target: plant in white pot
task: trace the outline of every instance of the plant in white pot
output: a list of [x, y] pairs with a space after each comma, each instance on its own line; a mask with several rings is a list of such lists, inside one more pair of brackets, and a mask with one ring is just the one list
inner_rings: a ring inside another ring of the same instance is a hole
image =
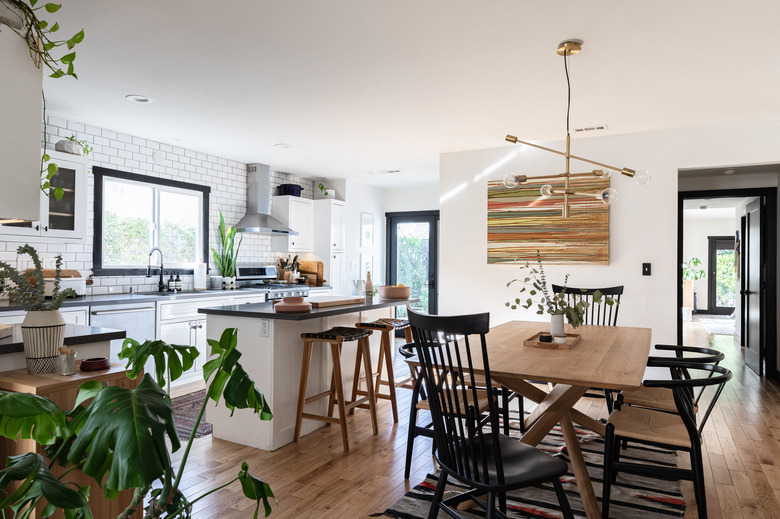
[[[7, 292], [12, 303], [16, 303], [28, 312], [21, 326], [28, 373], [33, 374], [51, 373], [57, 370], [58, 348], [63, 345], [64, 337], [65, 321], [59, 309], [65, 297], [78, 295], [71, 289], [60, 290], [60, 281], [62, 261], [61, 254], [56, 257], [55, 278], [51, 300], [46, 301], [44, 277], [41, 261], [36, 250], [27, 244], [16, 249], [18, 254], [28, 254], [32, 259], [35, 268], [22, 273], [7, 263], [0, 261], [0, 276], [5, 282], [0, 288], [0, 293]], [[14, 284], [8, 285], [9, 280]]]
[[219, 229], [221, 242], [221, 251], [211, 248], [214, 260], [219, 271], [222, 277], [222, 285], [223, 289], [232, 289], [236, 288], [236, 271], [237, 257], [243, 238], [243, 234], [237, 245], [235, 243], [235, 237], [237, 230], [234, 226], [226, 226], [221, 210], [219, 211], [220, 219]]
[[[538, 315], [550, 314], [550, 334], [554, 336], [564, 335], [564, 316], [573, 329], [583, 325], [586, 310], [591, 304], [580, 298], [568, 298], [565, 290], [560, 293], [551, 293], [548, 287], [546, 277], [540, 255], [537, 250], [537, 266], [533, 267], [527, 262], [521, 269], [528, 272], [523, 277], [514, 279], [507, 283], [508, 287], [515, 283], [523, 284], [519, 293], [528, 292], [529, 297], [523, 301], [519, 298], [504, 304], [512, 309], [516, 309], [520, 306], [527, 310], [536, 303], [537, 310]], [[604, 296], [598, 290], [594, 293], [593, 300], [594, 304], [600, 303], [603, 297], [605, 303], [610, 306], [618, 303], [609, 296]], [[563, 288], [567, 286], [569, 274], [565, 274]], [[534, 303], [533, 296], [540, 296], [538, 302]]]

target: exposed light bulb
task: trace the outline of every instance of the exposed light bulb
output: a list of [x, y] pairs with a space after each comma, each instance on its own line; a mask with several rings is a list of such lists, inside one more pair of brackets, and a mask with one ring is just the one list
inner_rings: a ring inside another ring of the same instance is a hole
[[508, 188], [515, 188], [518, 184], [517, 177], [514, 173], [510, 173], [506, 175], [505, 176], [503, 180], [504, 186]]
[[618, 191], [612, 188], [606, 188], [596, 197], [600, 200], [606, 205], [610, 205], [614, 203], [617, 199]]
[[598, 173], [599, 178], [603, 179], [607, 179], [611, 177], [613, 171], [606, 169], [603, 170], [595, 170], [600, 173]]
[[540, 189], [540, 193], [543, 198], [549, 198], [551, 197], [553, 193], [553, 189], [551, 185], [545, 184], [547, 185], [543, 185]]
[[633, 177], [635, 182], [639, 185], [645, 185], [651, 180], [651, 176], [647, 170], [638, 170]]

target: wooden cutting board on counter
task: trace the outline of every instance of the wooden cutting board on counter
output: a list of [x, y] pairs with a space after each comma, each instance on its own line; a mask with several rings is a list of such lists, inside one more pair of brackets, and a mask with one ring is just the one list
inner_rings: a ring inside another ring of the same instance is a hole
[[314, 286], [321, 286], [325, 283], [324, 276], [324, 272], [323, 263], [320, 261], [299, 261], [299, 272], [307, 277], [307, 284]]
[[351, 296], [320, 296], [316, 297], [311, 297], [306, 299], [307, 302], [311, 303], [312, 307], [319, 308], [353, 304], [362, 303], [365, 301], [365, 297]]

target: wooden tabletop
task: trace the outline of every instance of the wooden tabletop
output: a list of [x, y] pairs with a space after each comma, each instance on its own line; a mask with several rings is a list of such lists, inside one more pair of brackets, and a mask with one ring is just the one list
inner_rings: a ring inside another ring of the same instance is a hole
[[[515, 378], [581, 386], [615, 389], [634, 389], [640, 386], [644, 376], [647, 359], [651, 348], [651, 330], [647, 328], [584, 325], [576, 329], [566, 326], [566, 333], [579, 333], [582, 339], [571, 348], [546, 349], [524, 346], [522, 342], [548, 327], [547, 323], [537, 322], [513, 321], [491, 328], [486, 337], [492, 378]], [[475, 367], [481, 367], [481, 359], [477, 360]]]
[[35, 375], [28, 374], [27, 370], [23, 369], [0, 372], [0, 390], [14, 392], [22, 392], [35, 394], [48, 393], [66, 388], [73, 387], [90, 380], [109, 378], [115, 376], [120, 378], [125, 377], [125, 368], [123, 364], [113, 363], [107, 369], [95, 371], [79, 371], [81, 362], [77, 360], [77, 369], [75, 375], [63, 376], [58, 372]]

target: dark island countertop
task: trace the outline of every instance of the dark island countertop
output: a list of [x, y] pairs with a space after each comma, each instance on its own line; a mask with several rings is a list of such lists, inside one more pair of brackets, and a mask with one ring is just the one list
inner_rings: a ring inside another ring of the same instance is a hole
[[[66, 324], [65, 331], [64, 346], [72, 346], [125, 338], [127, 333], [123, 330], [117, 330], [113, 329], [72, 324]], [[0, 355], [19, 352], [23, 351], [21, 324], [16, 324], [12, 325], [0, 325]]]
[[359, 312], [397, 306], [404, 306], [408, 303], [413, 303], [419, 301], [416, 299], [394, 299], [366, 298], [365, 302], [320, 308], [312, 308], [310, 312], [296, 313], [275, 312], [272, 302], [223, 306], [198, 309], [198, 313], [210, 315], [224, 315], [238, 317], [299, 321]]

